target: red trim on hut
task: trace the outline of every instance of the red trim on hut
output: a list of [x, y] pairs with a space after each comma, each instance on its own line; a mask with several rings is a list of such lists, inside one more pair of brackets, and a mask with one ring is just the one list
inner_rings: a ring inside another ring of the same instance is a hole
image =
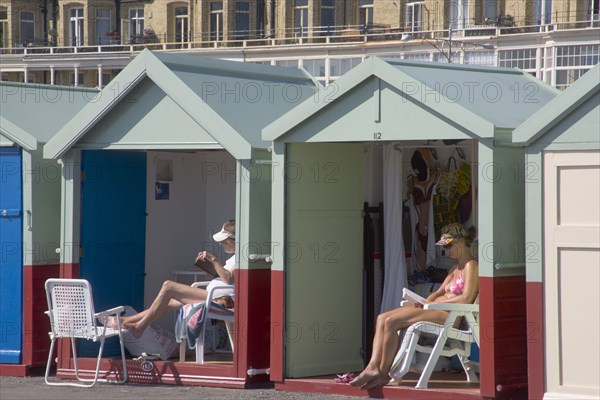
[[545, 391], [544, 368], [544, 344], [543, 335], [544, 331], [543, 318], [543, 283], [539, 282], [527, 282], [526, 286], [527, 304], [527, 343], [528, 365], [529, 377], [528, 381], [529, 387], [529, 400], [542, 400]]
[[481, 356], [480, 365], [481, 397], [486, 398], [522, 398], [527, 396], [527, 331], [525, 285], [525, 276], [510, 276], [508, 277], [479, 277]]
[[31, 367], [44, 366], [47, 361], [50, 342], [48, 335], [50, 329], [49, 318], [43, 313], [47, 310], [47, 306], [44, 283], [46, 279], [59, 276], [59, 264], [50, 264], [48, 265], [24, 265], [23, 270], [23, 328], [22, 359], [20, 364], [0, 364], [0, 376], [30, 376]]
[[[237, 346], [234, 356], [237, 352], [237, 376], [241, 378], [246, 377], [249, 369], [268, 369], [270, 360], [270, 315], [271, 295], [270, 291], [271, 273], [270, 269], [238, 269], [236, 279], [238, 287], [236, 295], [236, 322], [235, 333], [239, 338], [235, 339]], [[259, 374], [247, 377], [249, 381], [268, 381], [269, 374]]]
[[23, 318], [24, 335], [23, 342], [23, 364], [34, 366], [45, 366], [47, 361], [50, 344], [48, 333], [50, 330], [50, 324], [48, 316], [43, 313], [47, 310], [47, 304], [45, 290], [45, 281], [50, 278], [58, 277], [60, 268], [58, 264], [51, 264], [49, 265], [37, 265], [33, 266], [29, 265], [24, 266], [24, 286], [23, 309], [24, 313]]
[[271, 335], [270, 358], [270, 379], [274, 382], [282, 382], [284, 378], [283, 359], [284, 361], [284, 306], [285, 300], [284, 293], [285, 275], [284, 271], [271, 270]]

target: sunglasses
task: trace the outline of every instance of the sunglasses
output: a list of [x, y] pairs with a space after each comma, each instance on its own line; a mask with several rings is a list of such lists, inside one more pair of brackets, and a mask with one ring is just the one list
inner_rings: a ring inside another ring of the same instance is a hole
[[453, 245], [452, 241], [451, 243], [450, 243], [447, 244], [441, 247], [445, 250], [446, 250], [450, 249]]

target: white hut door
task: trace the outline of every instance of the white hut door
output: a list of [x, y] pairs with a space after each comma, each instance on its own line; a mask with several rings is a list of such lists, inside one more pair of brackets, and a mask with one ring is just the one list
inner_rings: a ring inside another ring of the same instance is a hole
[[285, 280], [286, 306], [285, 355], [286, 377], [301, 377], [353, 371], [362, 369], [363, 363], [361, 356], [362, 320], [362, 220], [361, 213], [363, 201], [363, 145], [354, 143], [302, 143], [288, 145], [286, 172], [286, 210], [287, 218]]
[[599, 392], [600, 360], [600, 344], [598, 340], [600, 307], [600, 295], [598, 289], [600, 272], [600, 151], [588, 152], [548, 152], [544, 154], [544, 237], [545, 357], [546, 393], [544, 398], [596, 398]]

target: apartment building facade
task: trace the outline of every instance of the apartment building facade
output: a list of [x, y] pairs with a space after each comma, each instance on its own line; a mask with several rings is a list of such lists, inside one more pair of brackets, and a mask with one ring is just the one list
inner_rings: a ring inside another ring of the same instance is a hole
[[522, 68], [556, 87], [564, 88], [600, 61], [600, 0], [248, 0], [244, 1], [230, 0], [0, 0], [0, 75], [3, 80], [82, 86], [103, 87], [143, 48], [161, 51], [180, 52], [244, 61], [305, 68], [326, 85], [369, 56], [376, 55], [390, 58], [423, 60]]

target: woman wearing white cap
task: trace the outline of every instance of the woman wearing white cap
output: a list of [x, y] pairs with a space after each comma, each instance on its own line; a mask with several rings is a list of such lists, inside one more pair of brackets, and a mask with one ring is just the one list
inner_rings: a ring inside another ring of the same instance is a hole
[[[221, 231], [213, 235], [213, 239], [221, 245], [226, 253], [233, 255], [222, 265], [215, 255], [207, 251], [199, 252], [195, 261], [207, 261], [211, 263], [219, 276], [212, 281], [206, 289], [192, 287], [188, 285], [168, 280], [164, 282], [157, 296], [149, 308], [135, 315], [122, 318], [122, 326], [139, 338], [147, 326], [166, 312], [176, 310], [186, 304], [200, 303], [206, 300], [208, 291], [212, 286], [225, 284], [230, 285], [234, 283], [235, 257], [235, 220], [227, 220]], [[234, 289], [218, 289], [215, 293], [215, 298], [225, 296], [234, 296]]]

